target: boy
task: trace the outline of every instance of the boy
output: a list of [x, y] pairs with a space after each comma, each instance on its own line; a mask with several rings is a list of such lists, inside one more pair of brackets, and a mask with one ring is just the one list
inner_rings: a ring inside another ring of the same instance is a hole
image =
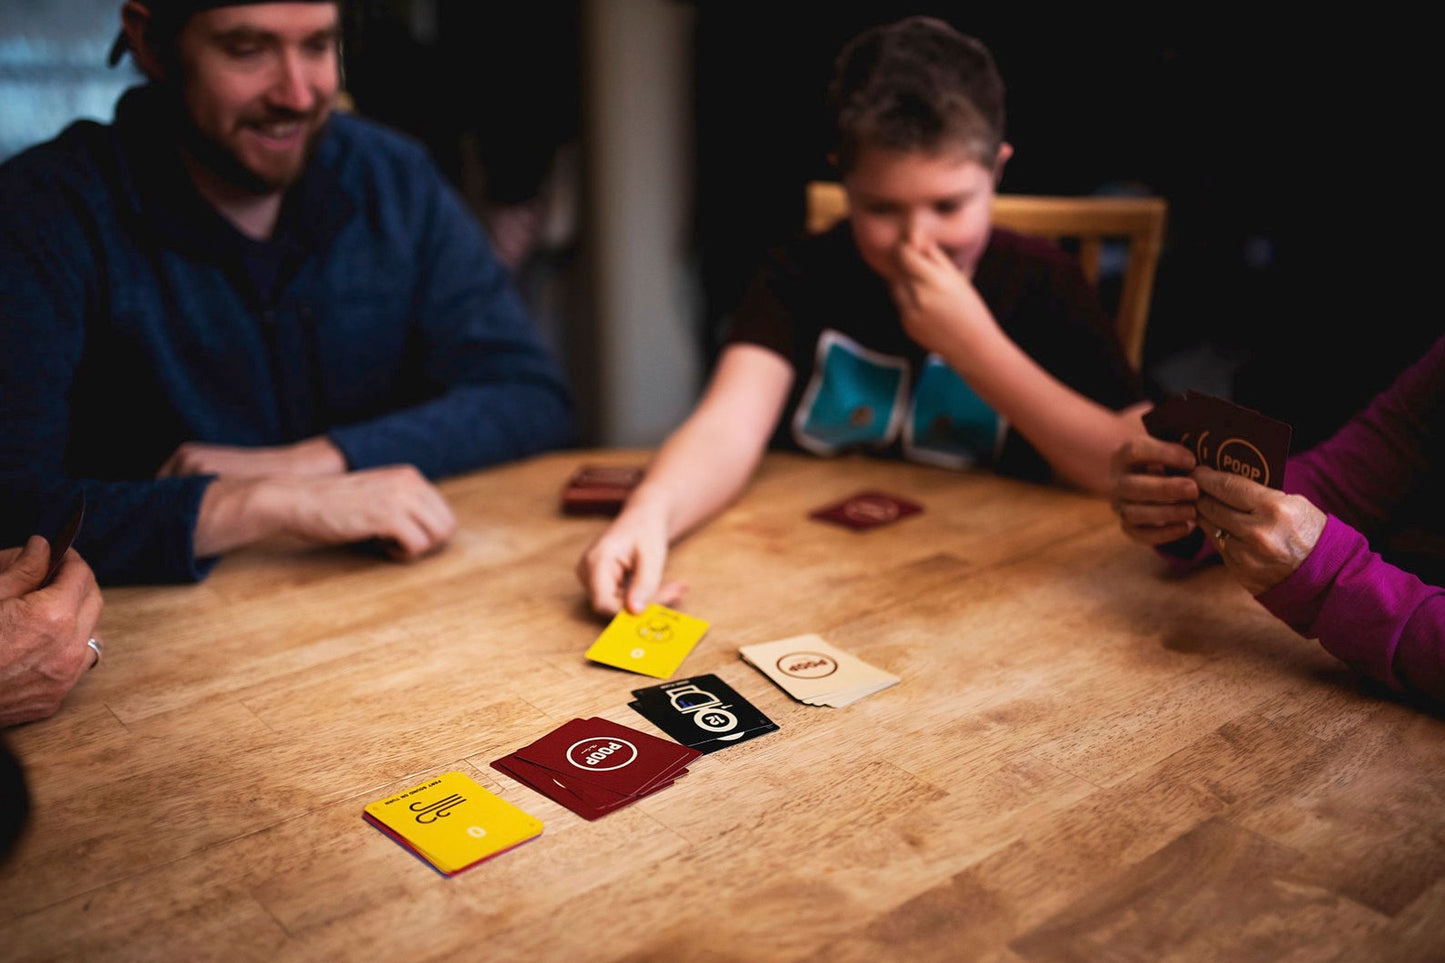
[[828, 455], [860, 447], [953, 468], [984, 464], [1020, 477], [1056, 478], [1096, 492], [1109, 489], [1109, 455], [1127, 438], [1143, 432], [1139, 390], [1092, 292], [1072, 259], [1052, 245], [990, 228], [993, 189], [1013, 149], [1003, 140], [1003, 86], [986, 47], [935, 19], [914, 17], [859, 34], [839, 55], [829, 94], [837, 135], [832, 156], [850, 201], [850, 220], [827, 234], [804, 240], [766, 264], [734, 316], [726, 345], [703, 398], [688, 420], [668, 439], [616, 520], [583, 556], [577, 571], [595, 610], [605, 614], [680, 598], [682, 584], [660, 585], [667, 546], [739, 496], [768, 443]]

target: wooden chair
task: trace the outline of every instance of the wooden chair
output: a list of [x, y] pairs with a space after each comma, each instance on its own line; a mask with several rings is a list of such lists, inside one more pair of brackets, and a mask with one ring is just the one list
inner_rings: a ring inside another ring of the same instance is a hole
[[[1116, 329], [1123, 352], [1136, 371], [1140, 368], [1153, 284], [1162, 247], [1168, 203], [1160, 197], [1044, 196], [997, 194], [992, 212], [993, 223], [1020, 233], [1047, 238], [1060, 243], [1077, 242], [1082, 269], [1091, 283], [1099, 285], [1100, 261], [1105, 241], [1126, 240], [1128, 256], [1122, 279], [1115, 318]], [[847, 199], [841, 184], [816, 180], [807, 185], [807, 229], [814, 233], [826, 230], [848, 215]]]

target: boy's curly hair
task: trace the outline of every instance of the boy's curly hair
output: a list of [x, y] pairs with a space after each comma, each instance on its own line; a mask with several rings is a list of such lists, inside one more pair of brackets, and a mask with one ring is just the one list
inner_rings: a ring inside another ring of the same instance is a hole
[[1004, 86], [988, 48], [936, 18], [916, 16], [866, 30], [851, 40], [837, 56], [827, 104], [833, 122], [833, 160], [842, 175], [851, 170], [862, 147], [878, 147], [893, 150], [934, 152], [959, 146], [984, 167], [993, 167], [1004, 136]]

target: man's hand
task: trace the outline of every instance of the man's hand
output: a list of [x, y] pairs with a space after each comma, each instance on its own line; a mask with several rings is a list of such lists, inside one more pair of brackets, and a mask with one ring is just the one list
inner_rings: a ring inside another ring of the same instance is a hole
[[661, 584], [668, 548], [665, 520], [644, 510], [625, 511], [584, 553], [577, 566], [577, 574], [595, 611], [607, 616], [615, 615], [624, 605], [632, 614], [638, 614], [651, 602], [667, 605], [675, 604], [686, 591], [686, 584], [679, 581]]
[[240, 447], [191, 442], [182, 443], [156, 473], [159, 478], [202, 475], [245, 478], [272, 475], [306, 475], [339, 474], [346, 470], [345, 458], [328, 437], [320, 436], [291, 445], [272, 447]]
[[68, 551], [53, 583], [43, 589], [38, 588], [48, 569], [50, 550], [44, 539], [33, 535], [23, 548], [0, 552], [0, 727], [41, 719], [54, 714], [86, 669], [93, 665], [98, 657], [86, 642], [93, 637], [103, 604], [102, 597], [91, 570], [75, 551]]
[[1143, 435], [1130, 439], [1114, 451], [1110, 464], [1112, 483], [1111, 506], [1120, 518], [1122, 530], [1132, 539], [1148, 546], [1163, 545], [1188, 535], [1197, 525], [1196, 503], [1199, 497], [1199, 487], [1192, 478], [1184, 474], [1195, 467], [1195, 456], [1183, 446]]
[[1326, 522], [1326, 515], [1302, 496], [1288, 495], [1237, 475], [1201, 466], [1192, 472], [1201, 492], [1198, 504], [1200, 523], [1214, 539], [1222, 559], [1241, 584], [1253, 595], [1258, 595], [1278, 584], [1299, 568], [1317, 544]]
[[204, 494], [193, 539], [194, 551], [200, 557], [214, 556], [273, 535], [282, 534], [325, 545], [351, 544], [372, 539], [383, 541], [394, 560], [412, 560], [431, 553], [451, 539], [458, 525], [443, 495], [413, 466], [401, 465], [333, 475], [305, 476], [273, 476], [254, 479], [219, 478], [210, 484]]

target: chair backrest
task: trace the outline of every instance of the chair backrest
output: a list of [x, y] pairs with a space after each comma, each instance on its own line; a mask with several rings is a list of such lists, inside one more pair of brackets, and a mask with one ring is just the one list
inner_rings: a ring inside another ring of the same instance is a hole
[[[998, 194], [995, 198], [991, 217], [995, 224], [1022, 233], [1061, 242], [1076, 241], [1082, 269], [1091, 283], [1099, 285], [1101, 255], [1107, 241], [1127, 241], [1127, 261], [1122, 278], [1115, 318], [1116, 330], [1124, 355], [1136, 371], [1140, 368], [1155, 275], [1163, 243], [1167, 211], [1167, 201], [1158, 197], [1070, 197]], [[815, 180], [807, 185], [807, 229], [814, 233], [826, 230], [848, 215], [847, 197], [840, 183]]]

